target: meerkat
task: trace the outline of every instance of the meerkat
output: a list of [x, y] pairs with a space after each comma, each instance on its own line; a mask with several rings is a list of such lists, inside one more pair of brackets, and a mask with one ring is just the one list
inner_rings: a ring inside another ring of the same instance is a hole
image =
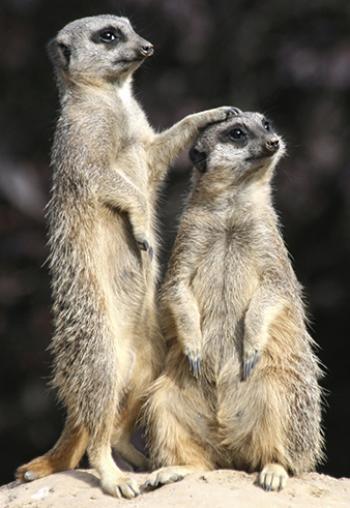
[[169, 348], [162, 374], [152, 385], [146, 404], [144, 417], [148, 427], [148, 437], [152, 463], [157, 470], [150, 475], [145, 486], [154, 487], [179, 480], [191, 472], [219, 468], [236, 468], [259, 472], [258, 482], [265, 490], [278, 490], [285, 486], [289, 473], [296, 474], [313, 469], [322, 458], [321, 391], [318, 380], [322, 372], [313, 350], [314, 343], [307, 330], [301, 287], [295, 275], [279, 229], [278, 219], [271, 198], [271, 181], [276, 164], [284, 152], [284, 143], [263, 114], [237, 111], [233, 119], [206, 129], [190, 152], [194, 166], [193, 187], [183, 215], [161, 294], [162, 310], [162, 324]]
[[157, 320], [155, 297], [157, 274], [157, 241], [155, 229], [155, 204], [157, 193], [171, 161], [185, 148], [192, 145], [200, 129], [210, 123], [226, 120], [232, 113], [232, 108], [222, 107], [187, 116], [166, 131], [156, 134], [150, 125], [142, 108], [133, 96], [131, 84], [134, 71], [153, 53], [153, 46], [134, 31], [128, 19], [110, 14], [76, 20], [66, 25], [49, 45], [49, 54], [55, 70], [61, 106], [52, 152], [53, 188], [48, 210], [50, 257], [55, 332], [51, 344], [53, 359], [53, 384], [67, 411], [66, 423], [60, 439], [49, 452], [18, 468], [17, 479], [32, 480], [56, 472], [76, 467], [87, 448], [90, 464], [98, 471], [103, 491], [114, 496], [130, 498], [139, 494], [139, 486], [119, 469], [112, 458], [111, 445], [133, 464], [142, 465], [145, 458], [128, 442], [143, 399], [143, 392], [160, 371], [163, 355], [163, 344]]

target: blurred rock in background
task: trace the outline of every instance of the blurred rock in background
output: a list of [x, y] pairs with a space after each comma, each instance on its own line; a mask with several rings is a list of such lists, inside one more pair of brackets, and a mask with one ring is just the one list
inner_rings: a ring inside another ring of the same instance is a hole
[[[51, 334], [49, 279], [45, 262], [47, 255], [44, 207], [48, 199], [50, 184], [49, 153], [58, 106], [54, 81], [45, 50], [46, 43], [64, 24], [76, 18], [108, 12], [130, 17], [138, 32], [155, 44], [156, 54], [137, 72], [135, 90], [155, 128], [162, 129], [189, 113], [215, 106], [232, 104], [244, 109], [259, 110], [270, 116], [287, 141], [289, 156], [280, 165], [276, 179], [276, 203], [281, 216], [284, 233], [298, 277], [305, 286], [311, 320], [310, 330], [320, 346], [319, 354], [327, 369], [324, 385], [327, 391], [327, 408], [324, 416], [328, 459], [322, 470], [335, 476], [350, 475], [349, 423], [350, 419], [349, 391], [350, 267], [350, 128], [350, 4], [348, 0], [295, 0], [291, 2], [250, 0], [113, 0], [87, 1], [2, 0], [0, 8], [0, 261], [0, 440], [1, 446], [0, 483], [11, 480], [15, 467], [51, 447], [60, 432], [63, 414], [46, 386], [49, 374], [49, 357], [46, 350]], [[163, 266], [166, 262], [176, 228], [176, 220], [188, 187], [190, 164], [185, 153], [172, 171], [160, 205], [164, 235]]]

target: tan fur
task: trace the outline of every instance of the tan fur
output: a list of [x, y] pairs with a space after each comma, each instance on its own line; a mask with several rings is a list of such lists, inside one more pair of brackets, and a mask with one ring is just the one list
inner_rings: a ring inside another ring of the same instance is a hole
[[[156, 134], [149, 124], [143, 111], [131, 93], [131, 76], [144, 58], [152, 52], [150, 44], [135, 33], [127, 19], [106, 15], [77, 20], [64, 27], [50, 45], [50, 53], [57, 76], [61, 107], [52, 153], [53, 175], [52, 197], [48, 209], [50, 254], [55, 332], [51, 346], [54, 362], [53, 383], [68, 413], [66, 427], [56, 446], [44, 456], [20, 467], [16, 472], [19, 479], [34, 479], [59, 470], [77, 465], [86, 446], [91, 464], [99, 473], [104, 491], [115, 496], [133, 497], [139, 493], [138, 485], [123, 475], [112, 459], [111, 444], [126, 458], [141, 466], [145, 464], [144, 457], [127, 442], [143, 399], [144, 390], [157, 375], [162, 364], [163, 346], [156, 317], [155, 294], [157, 275], [157, 245], [154, 208], [158, 190], [170, 163], [182, 149], [192, 143], [200, 129], [210, 122], [223, 121], [233, 114], [231, 108], [223, 107], [189, 116], [163, 133]], [[116, 35], [112, 42], [101, 41], [101, 37], [106, 38], [111, 31]]]
[[[206, 128], [191, 152], [198, 168], [194, 175], [193, 189], [183, 215], [161, 295], [163, 328], [170, 345], [162, 375], [153, 384], [145, 409], [145, 419], [148, 429], [152, 464], [161, 469], [151, 474], [148, 485], [155, 486], [180, 479], [191, 471], [227, 467], [243, 468], [249, 471], [261, 471], [259, 482], [267, 490], [276, 490], [285, 486], [289, 472], [295, 474], [313, 469], [322, 457], [322, 445], [319, 378], [320, 370], [312, 349], [313, 342], [306, 329], [301, 289], [294, 273], [278, 227], [278, 222], [271, 200], [271, 179], [274, 167], [284, 150], [283, 142], [259, 113], [243, 113], [238, 110], [236, 117], [226, 123]], [[237, 128], [245, 135], [237, 140]]]

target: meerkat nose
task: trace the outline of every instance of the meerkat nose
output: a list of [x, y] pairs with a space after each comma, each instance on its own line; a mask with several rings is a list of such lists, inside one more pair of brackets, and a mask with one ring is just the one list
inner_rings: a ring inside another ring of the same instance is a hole
[[279, 146], [279, 139], [277, 138], [273, 138], [267, 141], [266, 141], [265, 145], [268, 150], [272, 152], [276, 152], [278, 150]]
[[150, 43], [145, 43], [140, 47], [139, 51], [141, 55], [147, 57], [151, 56], [154, 52], [154, 46]]

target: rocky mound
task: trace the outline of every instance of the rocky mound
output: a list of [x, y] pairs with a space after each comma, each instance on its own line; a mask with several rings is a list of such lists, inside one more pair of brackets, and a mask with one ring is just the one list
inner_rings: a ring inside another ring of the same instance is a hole
[[[60, 508], [64, 507], [85, 508], [114, 508], [121, 506], [144, 508], [211, 508], [242, 507], [246, 508], [301, 507], [307, 508], [320, 507], [324, 508], [341, 507], [350, 507], [350, 478], [336, 479], [328, 476], [312, 473], [296, 478], [290, 479], [286, 488], [278, 493], [266, 492], [255, 485], [255, 476], [236, 471], [220, 470], [208, 473], [192, 475], [181, 481], [141, 495], [133, 500], [120, 500], [104, 495], [98, 487], [98, 479], [91, 470], [77, 470], [57, 474], [31, 483], [22, 484], [13, 482], [0, 488], [0, 508]], [[135, 479], [141, 484], [147, 476], [146, 474], [134, 474]]]

